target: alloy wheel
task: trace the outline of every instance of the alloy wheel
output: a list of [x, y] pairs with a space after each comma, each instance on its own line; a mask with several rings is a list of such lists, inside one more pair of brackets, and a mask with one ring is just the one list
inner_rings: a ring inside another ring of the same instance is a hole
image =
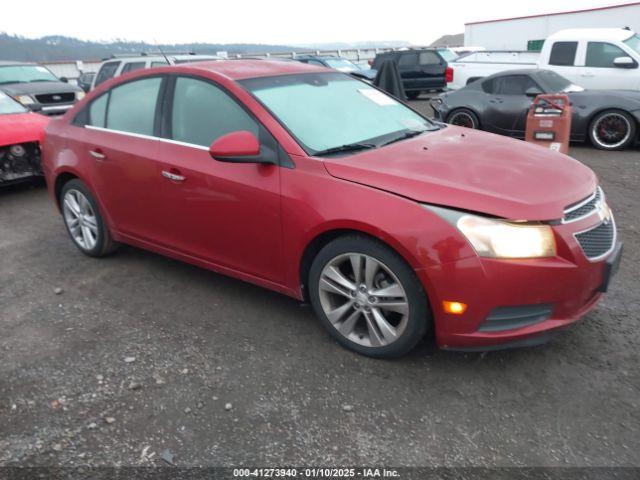
[[75, 243], [81, 248], [85, 250], [92, 250], [96, 245], [98, 241], [99, 233], [97, 217], [91, 204], [83, 193], [74, 189], [70, 189], [65, 194], [63, 200], [63, 212], [66, 225]]
[[344, 337], [360, 345], [368, 347], [383, 347], [391, 344], [401, 337], [407, 325], [410, 308], [405, 290], [395, 274], [384, 264], [375, 258], [359, 253], [346, 253], [336, 257], [326, 264], [322, 271], [318, 286], [321, 307], [334, 328]]
[[628, 119], [623, 114], [612, 112], [603, 116], [594, 123], [592, 132], [592, 136], [596, 143], [603, 148], [608, 149], [614, 149], [618, 148], [627, 142], [631, 134], [631, 126]]

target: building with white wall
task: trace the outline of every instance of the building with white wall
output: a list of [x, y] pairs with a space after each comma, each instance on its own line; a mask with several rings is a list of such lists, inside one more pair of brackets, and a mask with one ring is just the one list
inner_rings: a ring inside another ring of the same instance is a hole
[[492, 50], [523, 50], [539, 48], [544, 40], [550, 35], [560, 30], [570, 28], [604, 28], [608, 27], [619, 28], [628, 27], [636, 32], [640, 32], [640, 2], [629, 3], [589, 9], [512, 18], [466, 23], [465, 28], [465, 46], [480, 46]]

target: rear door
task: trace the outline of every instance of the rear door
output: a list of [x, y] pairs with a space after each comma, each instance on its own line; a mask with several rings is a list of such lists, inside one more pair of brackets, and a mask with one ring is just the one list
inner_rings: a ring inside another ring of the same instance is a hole
[[120, 233], [146, 242], [161, 243], [167, 220], [161, 210], [161, 169], [157, 161], [159, 148], [157, 115], [160, 96], [165, 81], [163, 76], [153, 76], [128, 82], [115, 87], [91, 102], [84, 113], [84, 129], [78, 132], [78, 142], [71, 142], [77, 156], [83, 158], [91, 167], [91, 178], [96, 193], [114, 228]]
[[532, 102], [532, 98], [526, 96], [526, 91], [530, 88], [536, 88], [541, 92], [543, 91], [528, 74], [499, 76], [487, 81], [483, 85], [488, 94], [488, 106], [484, 125], [493, 132], [520, 138], [524, 137], [528, 110]]
[[397, 65], [405, 90], [414, 90], [419, 89], [423, 86], [420, 84], [421, 74], [420, 68], [418, 62], [418, 52], [403, 52], [398, 55]]
[[419, 52], [418, 60], [421, 77], [424, 87], [429, 88], [442, 88], [446, 86], [445, 74], [447, 65], [446, 61], [437, 53], [434, 51], [427, 50]]

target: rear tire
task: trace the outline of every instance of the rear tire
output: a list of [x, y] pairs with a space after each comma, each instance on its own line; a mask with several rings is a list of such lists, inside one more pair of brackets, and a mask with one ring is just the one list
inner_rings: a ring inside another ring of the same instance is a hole
[[341, 345], [362, 355], [379, 358], [392, 358], [404, 355], [415, 347], [432, 325], [431, 315], [426, 294], [420, 281], [413, 270], [400, 255], [384, 244], [367, 236], [356, 234], [337, 238], [325, 246], [318, 254], [312, 264], [308, 282], [311, 303], [315, 313], [329, 332]]
[[73, 179], [66, 183], [61, 190], [59, 201], [67, 231], [73, 242], [80, 251], [86, 255], [93, 257], [100, 257], [110, 254], [118, 248], [119, 244], [114, 242], [100, 212], [99, 207], [93, 195], [84, 183], [78, 179]]
[[461, 108], [462, 109], [457, 109], [451, 112], [447, 117], [446, 123], [453, 125], [459, 126], [472, 129], [480, 129], [480, 123], [478, 118], [476, 114], [469, 109]]
[[611, 109], [598, 113], [591, 122], [589, 126], [588, 134], [592, 144], [598, 149], [612, 151], [625, 149], [632, 145], [636, 140], [637, 125], [635, 120], [631, 115], [624, 111], [620, 110]]

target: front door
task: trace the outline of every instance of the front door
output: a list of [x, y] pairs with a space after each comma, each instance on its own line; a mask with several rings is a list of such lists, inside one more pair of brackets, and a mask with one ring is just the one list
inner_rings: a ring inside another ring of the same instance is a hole
[[525, 94], [531, 88], [537, 88], [542, 94], [542, 90], [529, 75], [508, 75], [492, 79], [491, 91], [488, 95], [488, 107], [487, 111], [488, 129], [497, 133], [521, 138], [525, 135], [527, 113], [533, 99]]
[[173, 89], [172, 104], [168, 109], [166, 141], [163, 141], [159, 154], [163, 172], [167, 172], [162, 189], [165, 199], [164, 208], [171, 222], [171, 231], [167, 240], [182, 253], [244, 273], [275, 282], [283, 279], [280, 195], [280, 166], [245, 163], [227, 163], [213, 160], [208, 151], [211, 143], [221, 136], [234, 131], [250, 131], [262, 140], [262, 148], [266, 148], [264, 128], [227, 93], [212, 82], [190, 77], [177, 77], [170, 88]]
[[640, 76], [637, 62], [629, 68], [622, 68], [615, 65], [616, 58], [627, 57], [631, 56], [616, 45], [604, 42], [588, 42], [584, 67], [582, 67], [581, 86], [588, 89], [606, 89], [637, 90], [640, 86]]

